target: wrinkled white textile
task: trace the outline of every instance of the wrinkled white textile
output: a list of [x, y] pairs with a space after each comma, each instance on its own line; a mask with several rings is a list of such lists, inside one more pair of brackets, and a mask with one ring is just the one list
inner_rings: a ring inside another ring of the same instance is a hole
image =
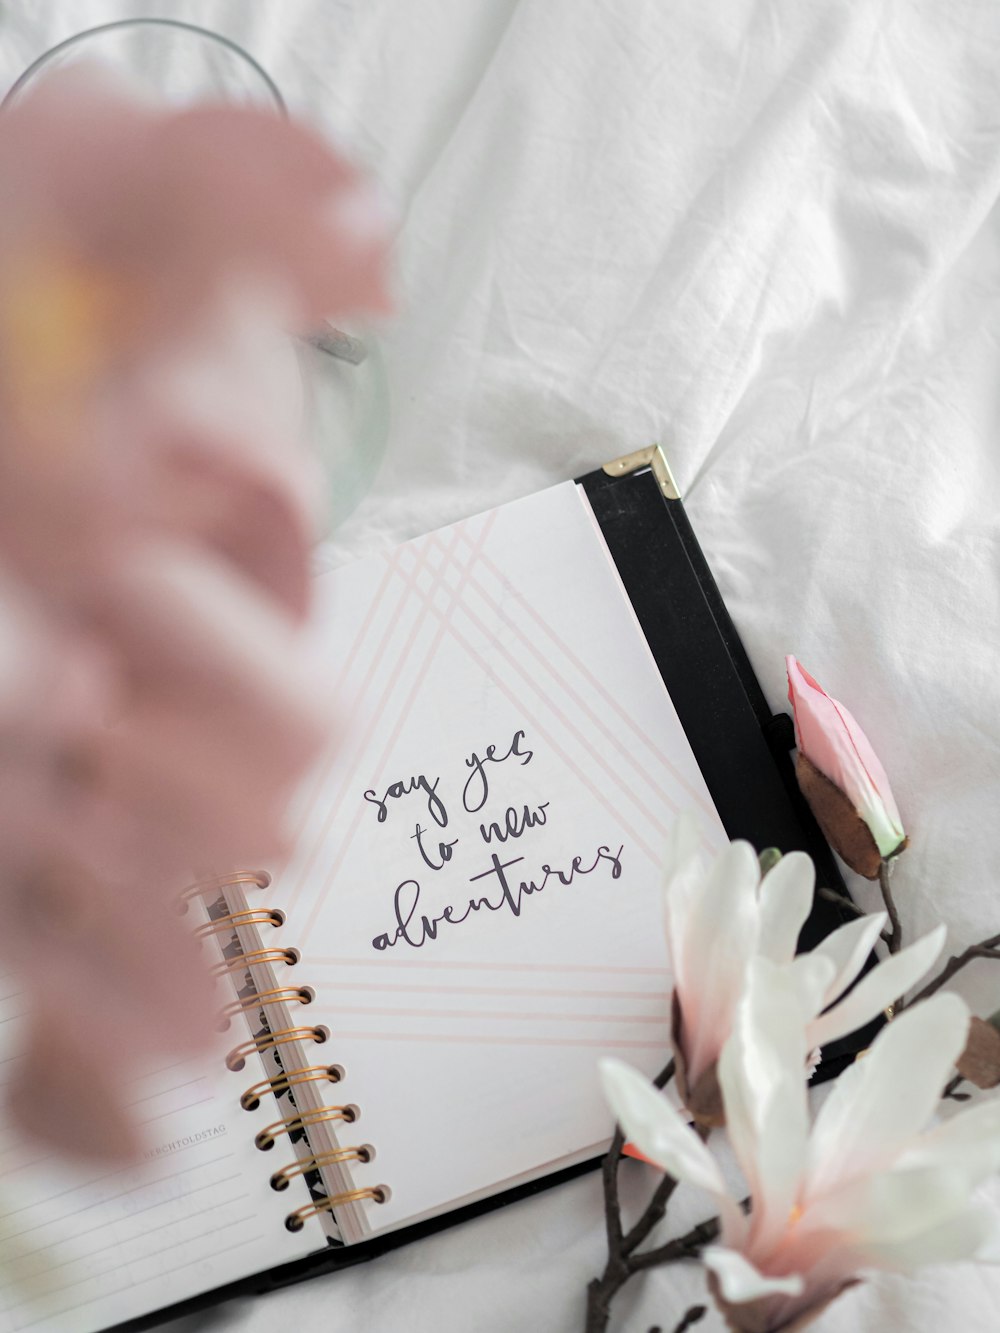
[[[772, 704], [783, 706], [783, 653], [793, 651], [859, 718], [887, 766], [913, 845], [898, 873], [897, 893], [910, 938], [946, 919], [952, 950], [1000, 928], [1000, 682], [995, 661], [1000, 639], [1000, 219], [1000, 9], [970, 0], [445, 0], [146, 0], [11, 0], [0, 10], [0, 81], [4, 86], [46, 45], [86, 25], [142, 12], [185, 18], [235, 36], [270, 69], [293, 106], [345, 140], [378, 174], [399, 214], [399, 317], [386, 336], [392, 395], [391, 437], [379, 482], [334, 545], [338, 561], [568, 477], [657, 438], [664, 441], [702, 543]], [[268, 1333], [277, 1326], [340, 1333], [580, 1329], [583, 1288], [605, 1251], [596, 1176], [363, 1266], [224, 1311], [233, 1333]], [[1000, 1273], [967, 1265], [869, 1283], [834, 1304], [817, 1327], [828, 1333], [996, 1329]], [[699, 1272], [671, 1270], [640, 1279], [618, 1300], [615, 1329], [671, 1328], [704, 1287]], [[980, 1014], [1000, 1008], [1000, 970], [981, 962], [959, 986]], [[714, 1312], [698, 1327], [718, 1333]]]

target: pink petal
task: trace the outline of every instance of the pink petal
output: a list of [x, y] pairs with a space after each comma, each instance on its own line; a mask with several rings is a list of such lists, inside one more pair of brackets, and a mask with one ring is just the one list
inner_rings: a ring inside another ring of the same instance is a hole
[[[100, 70], [77, 64], [49, 74], [11, 109], [0, 150], [0, 173], [19, 187], [13, 197], [14, 220], [29, 217], [52, 237], [71, 236], [76, 251], [95, 263], [119, 269], [146, 292], [132, 336], [167, 331], [213, 296], [220, 272], [254, 270], [278, 272], [292, 284], [304, 328], [329, 314], [387, 309], [383, 262], [388, 238], [359, 174], [312, 131], [271, 112], [248, 106], [207, 105], [166, 112], [141, 104]], [[357, 226], [359, 213], [371, 221], [367, 232]]]
[[789, 687], [789, 699], [793, 707], [798, 748], [824, 776], [845, 793], [868, 826], [883, 856], [887, 856], [896, 850], [905, 838], [901, 819], [885, 771], [863, 731], [845, 707], [829, 696], [791, 655], [786, 660]]
[[257, 596], [251, 584], [219, 563], [178, 545], [165, 544], [137, 549], [126, 566], [113, 571], [95, 596], [103, 625], [131, 667], [137, 686], [126, 716], [94, 746], [102, 781], [120, 802], [140, 803], [150, 816], [159, 806], [161, 821], [192, 843], [188, 856], [220, 865], [273, 854], [281, 847], [284, 809], [294, 783], [326, 742], [331, 715], [309, 660], [304, 658], [293, 623], [276, 607]]

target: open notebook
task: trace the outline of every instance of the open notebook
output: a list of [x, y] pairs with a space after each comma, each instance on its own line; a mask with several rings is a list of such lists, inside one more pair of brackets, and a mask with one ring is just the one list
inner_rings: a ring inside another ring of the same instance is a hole
[[[316, 632], [343, 723], [334, 749], [303, 786], [295, 811], [295, 852], [286, 866], [222, 876], [188, 893], [191, 914], [214, 957], [230, 1019], [222, 1061], [211, 1071], [180, 1066], [152, 1071], [135, 1085], [150, 1144], [141, 1169], [87, 1174], [54, 1162], [15, 1162], [0, 1184], [0, 1246], [5, 1262], [0, 1332], [30, 1327], [86, 1333], [206, 1292], [299, 1259], [302, 1271], [378, 1250], [382, 1241], [599, 1155], [612, 1129], [595, 1077], [598, 1058], [616, 1054], [653, 1073], [667, 1060], [669, 975], [662, 924], [659, 870], [665, 838], [677, 811], [693, 810], [709, 852], [728, 836], [718, 806], [751, 810], [763, 840], [806, 845], [793, 819], [725, 626], [717, 626], [700, 681], [684, 663], [707, 632], [697, 619], [642, 629], [594, 509], [631, 550], [650, 515], [664, 523], [668, 506], [649, 474], [590, 490], [568, 482], [319, 578]], [[701, 691], [707, 734], [723, 726], [734, 748], [729, 758], [714, 741], [697, 758], [663, 680], [663, 656], [671, 657], [680, 694]], [[706, 603], [705, 570], [681, 563], [675, 608]], [[622, 528], [627, 499], [640, 483], [644, 509]], [[712, 767], [732, 778], [705, 783]]]

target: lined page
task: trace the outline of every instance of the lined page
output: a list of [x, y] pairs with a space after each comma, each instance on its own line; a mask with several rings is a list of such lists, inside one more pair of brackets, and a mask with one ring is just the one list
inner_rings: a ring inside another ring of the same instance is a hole
[[[240, 1091], [261, 1076], [257, 1059], [238, 1075], [223, 1067], [224, 1049], [204, 1064], [169, 1059], [130, 1081], [130, 1102], [143, 1127], [147, 1146], [142, 1164], [127, 1167], [71, 1165], [36, 1142], [29, 1142], [7, 1123], [0, 1123], [0, 1331], [34, 1329], [54, 1333], [87, 1333], [154, 1310], [317, 1249], [323, 1241], [315, 1227], [297, 1236], [284, 1229], [284, 1218], [290, 1208], [309, 1201], [302, 1187], [276, 1195], [267, 1182], [276, 1164], [253, 1148], [253, 1134], [258, 1125], [239, 1106]], [[11, 978], [0, 978], [0, 1032], [3, 1044], [0, 1077], [4, 1083], [17, 1076], [16, 1035], [21, 999]]]
[[359, 1206], [370, 1229], [393, 1227], [599, 1150], [611, 1132], [597, 1077], [598, 1058], [614, 1054], [654, 1073], [669, 1057], [669, 988], [661, 898], [662, 857], [669, 828], [681, 809], [693, 811], [709, 851], [725, 844], [721, 822], [586, 500], [572, 482], [481, 515], [319, 580], [322, 648], [344, 725], [335, 750], [302, 792], [296, 853], [271, 890], [288, 915], [281, 936], [302, 949], [301, 974], [318, 992], [311, 1012], [332, 1030], [331, 1057], [344, 1066], [343, 1098], [362, 1108], [355, 1135], [377, 1150], [371, 1165], [350, 1165], [356, 1186], [390, 1186], [389, 1200]]

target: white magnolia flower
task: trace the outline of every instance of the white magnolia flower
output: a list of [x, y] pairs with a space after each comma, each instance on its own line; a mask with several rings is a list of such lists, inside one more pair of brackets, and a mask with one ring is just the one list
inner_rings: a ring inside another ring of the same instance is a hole
[[732, 1330], [769, 1333], [803, 1327], [863, 1270], [908, 1271], [927, 1264], [977, 1256], [993, 1241], [991, 1216], [970, 1197], [979, 1181], [1000, 1166], [1000, 1098], [966, 1109], [939, 1127], [928, 1129], [943, 1087], [965, 1043], [970, 1015], [959, 997], [946, 993], [914, 1006], [881, 1032], [866, 1058], [855, 1063], [841, 1077], [810, 1127], [803, 1069], [805, 1014], [788, 971], [760, 958], [751, 966], [749, 984], [719, 1066], [729, 1136], [753, 1200], [748, 1217], [727, 1192], [717, 1160], [681, 1116], [645, 1077], [618, 1061], [602, 1061], [603, 1084], [615, 1115], [643, 1154], [675, 1177], [704, 1188], [716, 1197], [721, 1216], [721, 1242], [704, 1253], [711, 1286]]
[[672, 830], [666, 865], [666, 928], [675, 986], [672, 1029], [680, 1093], [692, 1115], [703, 1124], [723, 1124], [715, 1064], [732, 1029], [735, 1012], [743, 994], [751, 960], [759, 956], [781, 966], [805, 1008], [807, 1050], [811, 1051], [865, 1026], [917, 982], [940, 955], [947, 931], [943, 925], [873, 968], [846, 997], [843, 993], [855, 982], [887, 920], [885, 912], [872, 913], [841, 926], [810, 952], [795, 956], [796, 943], [813, 903], [814, 871], [810, 857], [798, 851], [787, 854], [761, 879], [758, 857], [748, 842], [735, 841], [707, 867], [700, 851], [696, 824], [683, 815]]

